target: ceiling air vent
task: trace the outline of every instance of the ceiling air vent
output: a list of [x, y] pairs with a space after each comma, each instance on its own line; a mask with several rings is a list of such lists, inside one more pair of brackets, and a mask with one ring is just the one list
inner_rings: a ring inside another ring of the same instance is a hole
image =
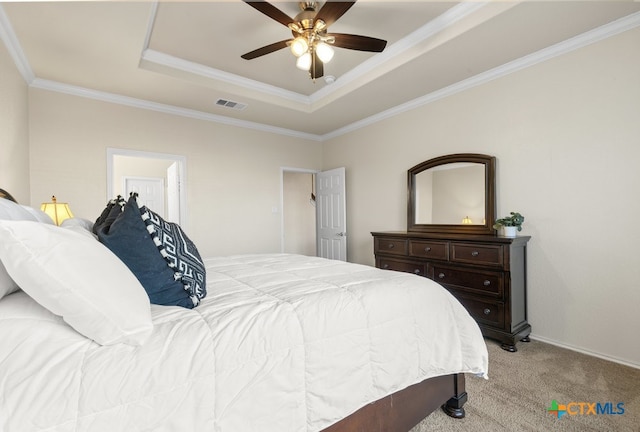
[[216, 105], [219, 106], [233, 109], [238, 110], [242, 110], [246, 108], [247, 104], [231, 101], [223, 99], [219, 99], [216, 101]]

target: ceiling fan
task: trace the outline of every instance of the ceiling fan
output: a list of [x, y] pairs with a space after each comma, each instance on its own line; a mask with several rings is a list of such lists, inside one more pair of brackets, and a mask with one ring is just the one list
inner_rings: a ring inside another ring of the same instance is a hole
[[293, 38], [284, 40], [267, 45], [242, 55], [243, 59], [250, 60], [279, 50], [289, 46], [292, 52], [297, 58], [296, 64], [299, 69], [308, 70], [311, 80], [324, 76], [324, 64], [331, 60], [333, 56], [333, 50], [332, 46], [354, 50], [374, 52], [383, 52], [387, 42], [381, 39], [358, 35], [327, 32], [328, 27], [349, 10], [357, 2], [353, 1], [348, 2], [326, 1], [322, 7], [318, 9], [318, 2], [314, 1], [299, 2], [301, 13], [292, 18], [268, 2], [242, 0], [247, 4], [276, 21], [286, 26], [291, 30]]

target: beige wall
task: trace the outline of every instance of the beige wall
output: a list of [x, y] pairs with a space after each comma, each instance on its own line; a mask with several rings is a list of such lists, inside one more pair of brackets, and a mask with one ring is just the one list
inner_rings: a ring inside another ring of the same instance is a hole
[[498, 217], [519, 210], [526, 218], [522, 234], [532, 236], [528, 250], [529, 318], [536, 337], [640, 365], [640, 344], [635, 341], [640, 324], [640, 267], [636, 258], [640, 236], [640, 194], [640, 55], [640, 29], [636, 29], [598, 43], [332, 140], [325, 145], [324, 167], [346, 166], [350, 261], [374, 264], [370, 231], [406, 229], [406, 170], [424, 160], [449, 153], [472, 152], [491, 154], [497, 156], [497, 203]]
[[282, 166], [313, 170], [321, 168], [322, 147], [320, 143], [154, 112], [36, 89], [30, 89], [31, 201], [37, 204], [54, 193], [69, 203], [76, 216], [95, 219], [106, 204], [106, 151], [107, 147], [183, 155], [187, 158], [187, 232], [204, 256], [244, 253], [281, 252], [281, 215], [271, 210], [280, 206], [281, 170]]
[[27, 203], [30, 197], [29, 184], [28, 108], [27, 85], [15, 66], [4, 45], [0, 42], [0, 188], [7, 190], [21, 203]]

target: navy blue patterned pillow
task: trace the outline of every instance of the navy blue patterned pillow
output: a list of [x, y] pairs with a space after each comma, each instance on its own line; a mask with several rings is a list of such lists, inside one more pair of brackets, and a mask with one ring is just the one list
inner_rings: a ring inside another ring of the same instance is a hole
[[123, 261], [140, 282], [149, 296], [151, 303], [162, 305], [172, 305], [193, 308], [195, 304], [181, 282], [175, 278], [175, 273], [169, 266], [158, 250], [141, 217], [141, 212], [136, 201], [136, 196], [134, 193], [129, 199], [121, 212], [117, 205], [111, 210], [111, 216], [116, 216], [112, 223], [105, 223], [99, 227], [97, 233], [99, 240]]
[[98, 230], [106, 224], [110, 225], [115, 219], [123, 210], [126, 202], [119, 194], [115, 199], [111, 199], [107, 204], [106, 208], [102, 212], [95, 222], [92, 229], [93, 233], [97, 235]]
[[202, 259], [195, 245], [187, 236], [178, 224], [166, 221], [156, 213], [144, 206], [140, 210], [148, 231], [158, 249], [170, 268], [175, 272], [173, 276], [183, 284], [195, 306], [206, 296], [206, 270]]

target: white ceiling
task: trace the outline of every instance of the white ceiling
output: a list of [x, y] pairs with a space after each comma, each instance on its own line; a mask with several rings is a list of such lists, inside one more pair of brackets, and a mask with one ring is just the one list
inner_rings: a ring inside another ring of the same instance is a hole
[[[115, 102], [315, 139], [323, 139], [493, 78], [640, 25], [640, 1], [614, 1], [461, 1], [395, 1], [361, 0], [329, 28], [329, 32], [359, 34], [388, 40], [387, 49], [377, 54], [336, 48], [334, 59], [325, 66], [325, 75], [335, 75], [335, 83], [327, 84], [322, 78], [313, 83], [305, 72], [296, 69], [294, 56], [286, 49], [249, 61], [239, 58], [245, 52], [291, 37], [289, 29], [239, 0], [182, 2], [6, 2], [0, 4], [0, 35], [31, 85]], [[292, 18], [299, 10], [297, 2], [271, 2]], [[248, 105], [241, 111], [215, 105], [220, 98]]]

